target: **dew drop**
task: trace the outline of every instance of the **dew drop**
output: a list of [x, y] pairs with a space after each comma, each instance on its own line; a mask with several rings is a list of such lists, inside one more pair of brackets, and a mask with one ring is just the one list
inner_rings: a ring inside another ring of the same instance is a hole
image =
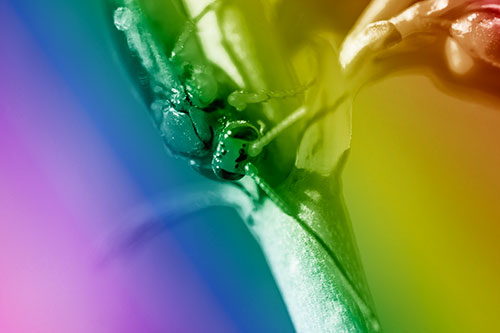
[[125, 31], [129, 29], [132, 23], [133, 15], [130, 9], [125, 7], [120, 7], [115, 10], [114, 15], [114, 24], [118, 30], [123, 31]]

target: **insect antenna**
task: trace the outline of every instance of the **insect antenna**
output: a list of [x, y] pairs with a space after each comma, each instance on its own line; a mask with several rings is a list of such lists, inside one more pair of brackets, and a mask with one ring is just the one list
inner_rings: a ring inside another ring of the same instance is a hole
[[307, 108], [305, 106], [301, 106], [290, 115], [269, 131], [259, 139], [252, 144], [249, 149], [249, 156], [256, 156], [260, 154], [265, 146], [266, 146], [270, 143], [285, 130], [294, 124], [305, 116], [307, 112]]
[[[249, 151], [250, 156], [254, 157], [260, 154], [262, 150], [285, 130], [307, 116], [307, 109], [305, 106], [301, 106], [291, 114], [250, 146]], [[309, 119], [307, 120], [304, 132], [309, 126], [325, 117], [326, 116], [336, 111], [346, 100], [350, 93], [345, 93], [338, 98], [332, 105], [321, 109], [317, 112]]]
[[313, 85], [316, 83], [314, 79], [308, 83], [302, 86], [297, 87], [293, 89], [285, 90], [263, 90], [256, 92], [241, 90], [235, 91], [231, 93], [228, 97], [228, 103], [239, 111], [242, 111], [247, 108], [248, 104], [258, 104], [266, 102], [272, 99], [280, 99], [296, 97], [305, 92]]

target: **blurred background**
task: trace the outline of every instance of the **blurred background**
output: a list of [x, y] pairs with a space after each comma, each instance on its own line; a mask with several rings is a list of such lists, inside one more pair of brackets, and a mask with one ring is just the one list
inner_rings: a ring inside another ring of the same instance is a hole
[[[102, 264], [106, 239], [135, 207], [147, 205], [153, 212], [165, 197], [181, 194], [186, 187], [206, 182], [182, 161], [168, 156], [124, 69], [116, 62], [100, 1], [74, 1], [0, 0], [0, 297], [0, 332], [289, 332], [294, 330], [260, 249], [236, 214], [228, 209], [209, 209], [179, 221], [138, 250]], [[344, 174], [344, 190], [366, 273], [385, 332], [461, 332], [498, 331], [497, 319], [500, 308], [500, 224], [500, 146], [500, 107], [472, 104], [440, 93], [425, 76], [399, 75], [370, 86], [359, 95], [354, 106], [352, 152]]]

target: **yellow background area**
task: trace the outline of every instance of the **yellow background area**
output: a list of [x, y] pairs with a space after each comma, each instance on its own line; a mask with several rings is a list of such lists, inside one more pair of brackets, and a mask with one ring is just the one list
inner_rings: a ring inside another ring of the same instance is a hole
[[498, 332], [498, 315], [500, 311], [500, 241], [500, 108], [482, 106], [451, 97], [438, 91], [429, 79], [419, 76], [399, 75], [365, 88], [356, 99], [353, 112], [353, 138], [351, 155], [344, 174], [344, 190], [365, 269], [383, 327], [385, 332]]

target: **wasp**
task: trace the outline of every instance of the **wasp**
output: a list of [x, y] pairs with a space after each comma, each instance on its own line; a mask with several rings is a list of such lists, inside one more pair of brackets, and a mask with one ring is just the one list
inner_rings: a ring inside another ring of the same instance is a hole
[[[114, 12], [114, 26], [124, 34], [127, 46], [134, 54], [137, 69], [143, 72], [140, 78], [143, 89], [148, 97], [151, 115], [168, 150], [175, 155], [188, 159], [193, 168], [207, 177], [233, 181], [238, 180], [246, 175], [248, 163], [258, 159], [266, 145], [305, 114], [304, 109], [300, 108], [287, 119], [274, 129], [263, 135], [263, 125], [258, 126], [250, 121], [241, 119], [241, 112], [247, 108], [249, 104], [260, 104], [275, 98], [294, 97], [303, 93], [312, 83], [288, 91], [265, 91], [251, 92], [242, 90], [219, 68], [204, 57], [200, 56], [203, 52], [194, 35], [198, 23], [206, 14], [223, 4], [223, 0], [218, 0], [210, 4], [195, 17], [189, 20], [174, 42], [168, 56], [153, 32], [152, 25], [143, 15], [141, 6], [135, 0], [125, 0]], [[183, 11], [172, 1], [172, 10]]]

